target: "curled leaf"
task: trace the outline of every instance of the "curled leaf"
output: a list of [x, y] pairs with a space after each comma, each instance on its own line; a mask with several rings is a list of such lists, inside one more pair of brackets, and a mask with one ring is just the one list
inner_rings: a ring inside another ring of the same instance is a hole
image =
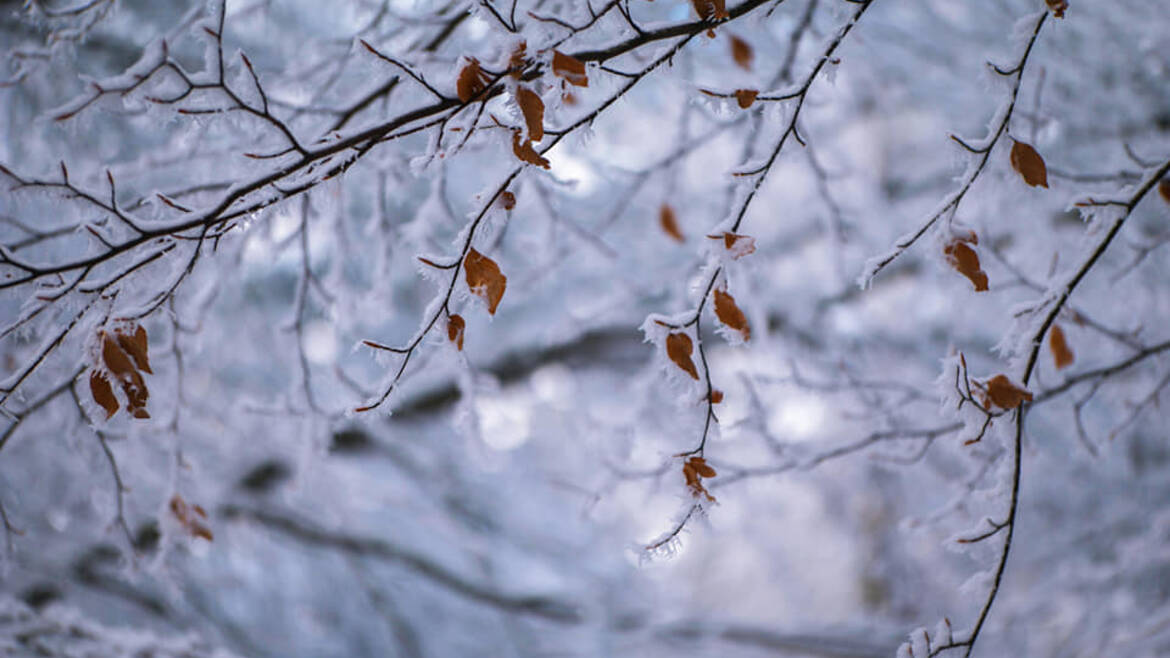
[[750, 340], [750, 329], [746, 317], [730, 294], [717, 288], [714, 292], [714, 306], [716, 315], [720, 321], [729, 328], [739, 332], [745, 342]]
[[1010, 162], [1014, 170], [1021, 175], [1028, 186], [1040, 186], [1048, 189], [1046, 165], [1043, 159], [1031, 145], [1019, 141], [1015, 141], [1010, 153]]
[[707, 465], [704, 458], [697, 456], [693, 456], [684, 463], [682, 469], [686, 485], [691, 491], [693, 497], [697, 498], [701, 496], [705, 497], [709, 502], [715, 502], [715, 498], [708, 492], [702, 482], [702, 477], [715, 477], [716, 473], [709, 465]]
[[1060, 325], [1054, 324], [1049, 333], [1049, 347], [1054, 359], [1055, 367], [1059, 370], [1071, 365], [1074, 361], [1074, 354], [1068, 346], [1065, 335]]
[[131, 358], [138, 369], [149, 374], [153, 374], [149, 365], [148, 354], [148, 343], [146, 329], [137, 325], [132, 336], [115, 329], [115, 335], [119, 345]]
[[463, 349], [465, 325], [464, 319], [459, 314], [453, 314], [449, 316], [447, 323], [447, 333], [449, 341], [455, 343], [459, 352]]
[[679, 332], [674, 332], [667, 335], [665, 346], [668, 357], [681, 369], [688, 373], [694, 379], [698, 381], [699, 377], [695, 365], [691, 358], [693, 351], [693, 343], [688, 334]]
[[114, 415], [121, 406], [114, 395], [111, 385], [107, 378], [96, 370], [91, 370], [90, 377], [90, 383], [91, 393], [94, 401], [104, 409], [106, 413], [106, 420]]
[[1029, 401], [1033, 400], [1033, 394], [1009, 379], [1006, 375], [1000, 374], [995, 376], [986, 382], [987, 399], [996, 406], [1006, 410], [1015, 409], [1024, 401]]
[[[137, 418], [150, 418], [145, 408], [149, 393], [144, 380], [132, 359], [123, 349], [119, 340], [108, 332], [102, 331], [100, 335], [102, 345], [101, 354], [103, 363], [110, 374], [120, 385], [127, 398], [127, 411]], [[143, 341], [146, 333], [142, 333]]]
[[753, 50], [749, 44], [738, 36], [732, 35], [730, 39], [730, 47], [732, 56], [737, 65], [745, 70], [750, 71], [752, 67], [752, 63], [754, 55]]
[[753, 105], [759, 92], [757, 90], [749, 89], [739, 89], [734, 92], [734, 95], [740, 108], [743, 109], [747, 109]]
[[948, 261], [954, 269], [968, 278], [973, 284], [976, 291], [988, 291], [988, 277], [982, 269], [977, 253], [965, 241], [955, 240], [944, 246], [944, 253]]
[[486, 88], [490, 78], [487, 73], [483, 71], [478, 60], [471, 56], [458, 75], [456, 85], [457, 97], [465, 104]]
[[570, 84], [577, 86], [584, 87], [588, 87], [588, 80], [584, 63], [572, 56], [554, 50], [552, 62], [553, 74], [562, 78]]
[[512, 145], [513, 151], [517, 158], [527, 163], [539, 166], [546, 169], [550, 168], [549, 161], [536, 152], [529, 141], [522, 139], [520, 130], [517, 129], [513, 131]]
[[518, 87], [516, 94], [516, 101], [525, 119], [529, 141], [538, 142], [542, 140], [544, 135], [543, 125], [544, 103], [538, 94], [526, 87]]
[[669, 236], [676, 241], [681, 243], [685, 241], [685, 237], [679, 228], [675, 214], [672, 207], [667, 204], [662, 204], [659, 211], [659, 223], [662, 230]]
[[469, 248], [468, 253], [464, 261], [465, 278], [469, 289], [472, 293], [482, 298], [487, 303], [489, 313], [494, 315], [506, 288], [506, 278], [501, 272], [497, 264], [491, 259], [481, 254], [473, 248]]

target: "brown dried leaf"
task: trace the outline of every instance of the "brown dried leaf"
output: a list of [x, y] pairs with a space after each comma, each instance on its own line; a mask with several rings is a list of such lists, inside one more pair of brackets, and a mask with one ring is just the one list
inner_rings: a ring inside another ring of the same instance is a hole
[[1059, 370], [1071, 365], [1074, 361], [1074, 354], [1068, 346], [1065, 335], [1060, 325], [1054, 324], [1049, 333], [1049, 346], [1054, 358], [1055, 367]]
[[518, 87], [516, 94], [516, 101], [524, 117], [527, 128], [529, 140], [533, 142], [538, 142], [542, 140], [544, 135], [543, 125], [544, 103], [538, 94], [526, 87]]
[[526, 41], [521, 41], [512, 53], [509, 60], [509, 68], [511, 77], [518, 80], [522, 77], [523, 69], [527, 66], [526, 55]]
[[749, 44], [738, 36], [732, 35], [730, 38], [730, 44], [731, 54], [735, 62], [743, 69], [749, 71], [751, 71], [754, 54], [753, 50]]
[[729, 17], [725, 4], [725, 0], [692, 0], [692, 4], [701, 19], [709, 21], [725, 19]]
[[750, 340], [750, 328], [744, 313], [740, 310], [732, 296], [723, 290], [715, 289], [714, 294], [714, 306], [716, 315], [721, 322], [728, 327], [739, 332], [745, 342]]
[[149, 374], [153, 374], [149, 365], [148, 354], [148, 342], [146, 330], [140, 326], [136, 326], [134, 334], [128, 335], [116, 330], [115, 335], [119, 345], [131, 358], [138, 369]]
[[730, 252], [733, 259], [738, 259], [756, 252], [755, 239], [749, 236], [727, 232], [717, 235], [708, 235], [707, 237], [711, 239], [722, 239], [726, 250]]
[[505, 190], [500, 194], [500, 203], [505, 210], [512, 210], [516, 204], [516, 200], [515, 196], [512, 192]]
[[522, 161], [548, 169], [550, 168], [550, 164], [548, 160], [544, 158], [534, 150], [530, 142], [521, 138], [521, 131], [517, 129], [513, 131], [512, 147], [516, 157]]
[[106, 411], [106, 418], [108, 419], [114, 415], [121, 406], [114, 395], [111, 385], [107, 378], [96, 370], [91, 370], [90, 379], [90, 383], [91, 393], [94, 401]]
[[137, 372], [131, 359], [121, 347], [115, 337], [102, 330], [101, 334], [102, 348], [102, 359], [105, 366], [116, 379], [121, 380]]
[[570, 84], [577, 86], [584, 87], [588, 87], [588, 80], [584, 63], [572, 56], [554, 50], [552, 62], [553, 74], [562, 78]]
[[170, 504], [170, 508], [177, 521], [194, 537], [202, 538], [213, 542], [214, 536], [211, 530], [196, 517], [207, 518], [206, 511], [199, 505], [190, 506], [177, 494], [172, 497]]
[[1019, 406], [1024, 401], [1030, 401], [1034, 398], [1032, 393], [1012, 382], [1007, 376], [1000, 374], [993, 377], [986, 382], [987, 396], [990, 401], [1002, 409], [1013, 409]]
[[456, 84], [457, 97], [465, 104], [486, 88], [487, 84], [490, 80], [490, 76], [481, 69], [479, 62], [476, 58], [470, 57], [458, 76]]
[[739, 89], [734, 92], [734, 95], [740, 108], [743, 109], [747, 109], [753, 105], [759, 92], [757, 90], [749, 89]]
[[662, 230], [673, 239], [680, 243], [685, 242], [685, 237], [679, 228], [673, 208], [667, 204], [662, 204], [659, 213], [659, 223]]
[[988, 291], [988, 277], [982, 269], [977, 253], [965, 242], [956, 239], [944, 247], [944, 253], [948, 261], [954, 269], [968, 278], [973, 284], [976, 291]]
[[1047, 5], [1053, 12], [1055, 18], [1063, 18], [1065, 12], [1069, 6], [1068, 0], [1046, 0]]
[[464, 264], [465, 277], [468, 287], [472, 293], [484, 299], [488, 306], [489, 313], [494, 315], [506, 288], [506, 278], [501, 272], [497, 264], [491, 259], [481, 254], [473, 248], [469, 248]]
[[668, 357], [681, 369], [688, 373], [695, 380], [699, 379], [696, 367], [691, 358], [693, 351], [693, 343], [688, 334], [679, 332], [674, 332], [667, 335], [665, 344]]
[[699, 476], [706, 478], [712, 478], [716, 477], [716, 471], [706, 463], [704, 457], [692, 456], [687, 463], [692, 466], [692, 467]]
[[459, 314], [453, 314], [449, 316], [447, 324], [447, 334], [450, 341], [455, 343], [458, 350], [462, 351], [464, 339], [465, 321]]
[[1046, 165], [1043, 159], [1031, 145], [1019, 141], [1015, 141], [1010, 153], [1010, 160], [1012, 168], [1019, 173], [1028, 185], [1048, 188]]
[[1161, 180], [1158, 187], [1159, 194], [1166, 203], [1170, 204], [1170, 178], [1166, 178]]
[[711, 404], [719, 404], [724, 400], [724, 395], [722, 391], [716, 389], [711, 391], [710, 398]]

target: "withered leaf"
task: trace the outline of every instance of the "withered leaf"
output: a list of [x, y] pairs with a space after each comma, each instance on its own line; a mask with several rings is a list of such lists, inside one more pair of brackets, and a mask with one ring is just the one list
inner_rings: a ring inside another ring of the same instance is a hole
[[101, 333], [102, 347], [102, 360], [106, 367], [114, 377], [120, 380], [132, 374], [137, 374], [135, 367], [131, 359], [121, 347], [115, 337], [104, 331]]
[[745, 70], [750, 71], [752, 67], [752, 63], [754, 55], [753, 50], [749, 44], [738, 36], [732, 35], [730, 39], [730, 47], [732, 56], [737, 65]]
[[465, 277], [468, 287], [472, 293], [482, 298], [487, 303], [489, 313], [494, 315], [506, 288], [506, 278], [501, 272], [497, 264], [491, 259], [481, 254], [474, 248], [470, 248], [464, 262]]
[[1031, 145], [1019, 141], [1015, 141], [1010, 153], [1010, 162], [1014, 170], [1021, 175], [1028, 186], [1040, 186], [1048, 189], [1046, 165], [1043, 159]]
[[542, 140], [544, 135], [543, 125], [544, 103], [538, 94], [526, 87], [518, 87], [516, 94], [516, 101], [524, 117], [527, 128], [529, 140], [533, 142], [538, 142]]
[[747, 109], [753, 105], [759, 92], [757, 90], [749, 89], [739, 89], [734, 92], [734, 95], [740, 108], [743, 109]]
[[1158, 187], [1159, 194], [1166, 203], [1170, 204], [1170, 178], [1166, 178], [1161, 180]]
[[973, 284], [976, 291], [988, 291], [988, 278], [982, 268], [977, 254], [965, 241], [955, 240], [944, 246], [944, 253], [948, 261], [954, 269], [968, 278]]
[[667, 204], [662, 204], [659, 211], [659, 223], [662, 230], [669, 236], [676, 241], [681, 243], [685, 241], [685, 237], [679, 228], [675, 214], [672, 207]]
[[506, 190], [501, 193], [499, 201], [505, 210], [512, 210], [516, 204], [516, 200], [515, 195], [511, 192]]
[[562, 78], [570, 84], [577, 86], [584, 87], [588, 87], [588, 80], [584, 63], [572, 56], [564, 54], [558, 51], [554, 50], [552, 62], [553, 74]]
[[729, 232], [725, 232], [717, 235], [708, 235], [707, 237], [711, 239], [719, 239], [723, 240], [725, 249], [731, 253], [731, 257], [736, 260], [745, 256], [752, 254], [756, 251], [755, 239], [749, 236]]
[[1024, 401], [1030, 401], [1034, 398], [1032, 393], [1014, 383], [1005, 375], [999, 373], [986, 382], [987, 396], [992, 403], [1005, 410], [1015, 409]]
[[1063, 18], [1065, 12], [1069, 6], [1068, 0], [1046, 0], [1047, 5], [1053, 12], [1055, 18]]
[[510, 57], [509, 62], [509, 67], [510, 75], [517, 80], [521, 78], [523, 70], [527, 66], [526, 55], [526, 41], [522, 41], [517, 44]]
[[710, 398], [711, 404], [719, 404], [724, 400], [724, 395], [722, 391], [716, 389], [711, 391]]
[[714, 305], [716, 315], [721, 322], [728, 327], [739, 332], [745, 342], [750, 340], [750, 328], [744, 314], [737, 305], [732, 295], [722, 290], [716, 289], [714, 293]]
[[703, 457], [693, 456], [688, 459], [688, 462], [699, 476], [706, 478], [712, 478], [716, 477], [716, 471], [708, 465]]
[[200, 505], [189, 506], [177, 493], [170, 501], [170, 508], [177, 521], [193, 536], [212, 541], [214, 537], [212, 531], [195, 516], [206, 519], [207, 515]]
[[1074, 361], [1074, 354], [1067, 344], [1066, 337], [1060, 325], [1054, 324], [1049, 333], [1049, 346], [1053, 356], [1055, 367], [1059, 370], [1071, 365]]
[[450, 341], [456, 344], [458, 350], [462, 351], [464, 339], [465, 321], [459, 314], [453, 314], [449, 316], [447, 324], [447, 334]]
[[107, 378], [96, 370], [91, 370], [89, 381], [90, 381], [91, 394], [95, 402], [105, 410], [107, 420], [116, 413], [120, 406], [114, 394], [110, 383]]
[[688, 373], [695, 380], [699, 379], [698, 373], [694, 363], [691, 358], [693, 351], [693, 342], [687, 333], [673, 332], [667, 335], [665, 344], [668, 357], [681, 369]]
[[700, 18], [708, 21], [721, 20], [729, 17], [725, 4], [725, 0], [692, 0], [692, 4]]
[[479, 61], [475, 58], [469, 57], [467, 62], [459, 73], [456, 84], [457, 95], [461, 102], [466, 103], [482, 91], [490, 80], [490, 76], [481, 69]]
[[138, 324], [132, 336], [115, 329], [115, 335], [119, 345], [131, 358], [138, 369], [149, 374], [153, 374], [149, 365], [148, 354], [148, 342], [146, 330]]
[[550, 164], [548, 160], [544, 158], [534, 150], [530, 142], [521, 138], [521, 131], [517, 129], [513, 131], [512, 145], [514, 154], [522, 161], [542, 167], [546, 169], [550, 169]]

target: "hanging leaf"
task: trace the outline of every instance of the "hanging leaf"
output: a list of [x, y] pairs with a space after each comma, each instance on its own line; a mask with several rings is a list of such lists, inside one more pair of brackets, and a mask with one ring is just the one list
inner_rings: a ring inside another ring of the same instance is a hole
[[465, 277], [469, 289], [473, 294], [482, 298], [488, 306], [489, 313], [494, 315], [506, 288], [506, 278], [501, 272], [497, 264], [491, 259], [481, 254], [473, 248], [469, 248], [464, 264]]
[[513, 78], [519, 80], [522, 76], [523, 70], [527, 67], [526, 50], [526, 41], [520, 41], [512, 53], [509, 60], [509, 75]]
[[552, 65], [554, 75], [561, 77], [570, 84], [581, 87], [588, 87], [588, 81], [585, 64], [581, 61], [572, 56], [554, 50]]
[[715, 502], [716, 499], [708, 492], [702, 482], [702, 477], [715, 477], [716, 473], [709, 465], [707, 465], [704, 458], [697, 456], [693, 456], [684, 463], [682, 469], [686, 485], [691, 491], [692, 495], [696, 498], [702, 496], [711, 502]]
[[724, 397], [722, 391], [716, 389], [711, 391], [710, 400], [712, 404], [719, 404], [723, 401]]
[[521, 138], [521, 130], [513, 130], [512, 148], [516, 157], [522, 161], [547, 169], [551, 168], [548, 160], [544, 158], [534, 150], [530, 142]]
[[712, 21], [725, 19], [729, 17], [725, 4], [725, 0], [692, 0], [692, 3], [699, 17], [706, 21]]
[[462, 352], [464, 340], [465, 321], [459, 314], [453, 314], [448, 317], [447, 326], [447, 334], [450, 341], [456, 344], [458, 350]]
[[1043, 159], [1031, 145], [1015, 140], [1010, 153], [1010, 164], [1016, 172], [1020, 174], [1028, 186], [1040, 186], [1048, 189], [1046, 165]]
[[483, 71], [478, 60], [470, 56], [457, 77], [456, 87], [457, 95], [461, 102], [466, 103], [486, 88], [487, 84], [490, 80], [490, 76]]
[[131, 358], [138, 369], [149, 374], [153, 374], [149, 365], [148, 354], [148, 342], [146, 330], [139, 325], [135, 325], [135, 330], [132, 336], [115, 329], [115, 335], [119, 345]]
[[749, 89], [739, 89], [734, 92], [734, 95], [740, 108], [743, 109], [747, 109], [753, 105], [759, 92], [757, 90]]
[[114, 415], [121, 406], [114, 395], [111, 385], [107, 378], [96, 370], [91, 370], [89, 379], [92, 396], [95, 402], [103, 408], [106, 412], [106, 420]]
[[127, 411], [137, 418], [150, 418], [145, 408], [149, 394], [144, 379], [137, 369], [132, 359], [122, 348], [118, 340], [108, 332], [102, 331], [100, 335], [102, 346], [102, 361], [110, 375], [119, 383], [127, 398]]
[[664, 203], [660, 208], [659, 215], [659, 223], [662, 230], [669, 236], [676, 241], [681, 243], [685, 241], [685, 237], [679, 228], [673, 208], [669, 205]]
[[973, 284], [976, 291], [988, 291], [988, 277], [982, 269], [977, 253], [964, 241], [956, 239], [944, 247], [944, 253], [948, 262], [956, 270], [968, 278]]
[[1065, 335], [1060, 325], [1054, 324], [1049, 333], [1049, 346], [1053, 356], [1055, 367], [1059, 370], [1071, 365], [1074, 361], [1074, 354], [1068, 346]]
[[1000, 374], [993, 377], [986, 382], [987, 397], [990, 402], [1003, 409], [1008, 410], [1017, 408], [1024, 401], [1029, 401], [1033, 400], [1033, 394], [1010, 380], [1007, 376]]
[[695, 365], [690, 357], [693, 352], [693, 342], [687, 333], [675, 332], [668, 334], [666, 341], [666, 349], [668, 357], [681, 369], [688, 373], [694, 379], [698, 381], [699, 377]]
[[544, 105], [539, 95], [527, 87], [518, 87], [516, 95], [516, 100], [524, 117], [527, 128], [528, 135], [530, 142], [538, 142], [542, 140], [544, 135], [543, 125]]
[[1046, 0], [1047, 5], [1053, 12], [1055, 18], [1063, 18], [1065, 12], [1069, 6], [1068, 0]]
[[1166, 203], [1170, 204], [1170, 178], [1165, 178], [1160, 181], [1158, 188], [1159, 194]]
[[169, 508], [176, 519], [192, 536], [205, 539], [212, 542], [214, 537], [212, 532], [202, 521], [207, 519], [206, 511], [199, 505], [190, 506], [177, 494], [172, 497]]
[[756, 252], [755, 239], [749, 236], [729, 232], [725, 232], [717, 235], [708, 235], [707, 237], [711, 239], [722, 239], [725, 249], [730, 252], [731, 258], [735, 260]]
[[723, 290], [715, 289], [714, 294], [714, 304], [716, 316], [725, 326], [739, 332], [745, 342], [750, 341], [750, 328], [744, 313], [740, 310], [732, 296]]
[[730, 38], [730, 46], [731, 54], [736, 64], [745, 70], [750, 71], [752, 67], [752, 63], [754, 55], [753, 50], [749, 44], [738, 36], [732, 35]]
[[687, 460], [692, 466], [698, 475], [705, 478], [713, 478], [717, 475], [715, 470], [706, 463], [704, 457], [693, 456]]

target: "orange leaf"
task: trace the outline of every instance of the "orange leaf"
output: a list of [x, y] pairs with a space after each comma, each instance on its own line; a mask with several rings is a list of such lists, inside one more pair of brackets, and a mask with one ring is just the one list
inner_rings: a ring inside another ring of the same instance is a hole
[[1054, 324], [1051, 329], [1049, 335], [1049, 346], [1053, 355], [1055, 366], [1058, 370], [1064, 368], [1073, 363], [1074, 359], [1074, 354], [1069, 347], [1066, 340], [1064, 332], [1059, 325]]
[[522, 139], [520, 130], [516, 129], [513, 133], [512, 145], [514, 154], [522, 161], [542, 167], [546, 169], [550, 169], [550, 163], [533, 149], [530, 142]]
[[456, 343], [457, 349], [462, 351], [464, 339], [465, 321], [459, 314], [453, 314], [449, 316], [447, 324], [447, 332], [449, 341]]
[[516, 94], [516, 100], [524, 117], [528, 132], [529, 140], [533, 142], [538, 142], [542, 140], [544, 135], [543, 124], [544, 105], [539, 95], [527, 87], [519, 87]]
[[553, 74], [565, 79], [570, 84], [577, 86], [584, 87], [588, 87], [588, 80], [584, 63], [576, 58], [554, 50], [552, 62]]
[[1070, 6], [1067, 0], [1046, 0], [1048, 6], [1053, 12], [1055, 18], [1063, 18], [1065, 10]]
[[694, 456], [688, 459], [688, 464], [692, 466], [696, 473], [701, 477], [710, 478], [716, 477], [716, 471], [706, 463], [704, 457]]
[[710, 396], [710, 400], [712, 404], [719, 404], [724, 400], [724, 395], [721, 391], [716, 389], [711, 392]]
[[725, 0], [692, 0], [692, 4], [700, 18], [707, 21], [721, 20], [730, 17], [725, 6]]
[[739, 308], [731, 295], [722, 290], [716, 289], [714, 293], [714, 305], [716, 315], [721, 322], [728, 327], [739, 332], [745, 342], [750, 340], [750, 328], [744, 314]]
[[1170, 178], [1166, 178], [1161, 180], [1158, 187], [1159, 194], [1166, 203], [1170, 204]]
[[752, 62], [754, 55], [752, 48], [747, 42], [737, 36], [731, 35], [730, 42], [731, 53], [734, 60], [739, 66], [745, 70], [750, 71], [752, 67]]
[[987, 395], [991, 402], [1002, 409], [1013, 409], [1019, 406], [1024, 401], [1030, 401], [1034, 398], [1032, 393], [1014, 383], [1006, 375], [1000, 374], [993, 377], [986, 382]]
[[134, 334], [131, 336], [115, 330], [115, 335], [119, 345], [132, 359], [138, 369], [149, 374], [153, 374], [149, 364], [147, 351], [149, 346], [145, 329], [137, 325]]
[[497, 264], [491, 259], [481, 254], [473, 248], [470, 248], [464, 262], [465, 277], [468, 287], [472, 293], [484, 299], [488, 306], [489, 313], [493, 316], [506, 289], [506, 278], [501, 272]]
[[476, 58], [470, 57], [458, 76], [456, 84], [457, 95], [461, 102], [466, 103], [486, 88], [490, 76], [481, 69], [479, 62]]
[[659, 215], [659, 224], [663, 231], [669, 236], [680, 243], [685, 242], [685, 237], [678, 226], [675, 214], [671, 206], [667, 204], [663, 204], [660, 208]]
[[668, 357], [680, 368], [688, 373], [694, 379], [698, 381], [699, 377], [695, 365], [690, 357], [693, 352], [693, 342], [687, 334], [678, 332], [668, 334], [666, 341], [666, 349]]
[[114, 415], [121, 406], [115, 397], [110, 383], [107, 378], [96, 370], [91, 370], [90, 379], [90, 383], [91, 393], [95, 402], [101, 406], [106, 412], [106, 418], [108, 419]]
[[759, 92], [757, 90], [747, 89], [739, 89], [734, 92], [734, 95], [740, 108], [745, 109], [749, 108], [754, 102]]
[[988, 277], [981, 267], [977, 253], [966, 242], [956, 239], [944, 247], [944, 253], [948, 261], [954, 269], [968, 278], [973, 284], [976, 291], [988, 291]]
[[1029, 186], [1040, 186], [1048, 189], [1046, 165], [1043, 159], [1031, 145], [1019, 141], [1015, 141], [1010, 153], [1010, 162], [1014, 170], [1018, 172]]
[[725, 232], [719, 235], [708, 235], [707, 237], [711, 239], [722, 239], [726, 250], [730, 252], [733, 259], [738, 259], [756, 252], [755, 242], [754, 238], [746, 235], [737, 234], [729, 232]]

